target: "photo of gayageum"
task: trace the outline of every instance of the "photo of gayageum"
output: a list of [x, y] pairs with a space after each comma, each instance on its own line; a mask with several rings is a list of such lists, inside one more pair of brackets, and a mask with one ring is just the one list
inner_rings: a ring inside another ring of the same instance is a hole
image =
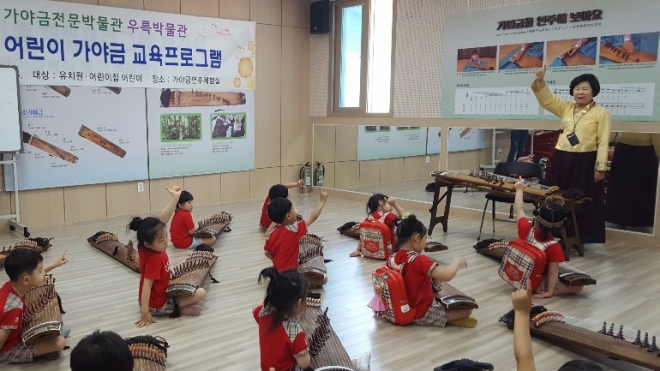
[[196, 141], [202, 139], [201, 123], [202, 119], [201, 114], [163, 114], [160, 119], [161, 137], [161, 142], [186, 141]]
[[212, 114], [211, 116], [212, 136], [211, 134], [212, 139], [242, 138], [246, 137], [246, 113], [231, 113], [229, 114]]

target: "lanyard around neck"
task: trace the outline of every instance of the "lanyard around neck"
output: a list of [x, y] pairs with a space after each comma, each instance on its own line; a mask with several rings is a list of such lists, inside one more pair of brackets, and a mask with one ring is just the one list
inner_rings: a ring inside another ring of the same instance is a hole
[[576, 121], [575, 118], [575, 112], [573, 115], [573, 119], [574, 123], [573, 128], [573, 132], [575, 132], [576, 125], [578, 124], [578, 123], [595, 104], [595, 102], [591, 102], [583, 109], [579, 112], [578, 113], [579, 117]]

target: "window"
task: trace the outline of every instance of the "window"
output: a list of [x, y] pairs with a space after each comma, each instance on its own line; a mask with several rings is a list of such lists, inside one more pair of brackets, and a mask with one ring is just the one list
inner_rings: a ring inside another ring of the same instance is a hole
[[335, 11], [334, 76], [332, 114], [339, 115], [383, 114], [387, 115], [391, 114], [391, 87], [392, 65], [393, 26], [394, 0], [349, 0], [336, 2]]

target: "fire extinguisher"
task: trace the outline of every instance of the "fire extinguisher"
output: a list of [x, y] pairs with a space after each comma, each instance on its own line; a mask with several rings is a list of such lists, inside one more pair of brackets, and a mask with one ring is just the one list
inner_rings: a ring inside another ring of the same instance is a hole
[[323, 186], [325, 167], [324, 169], [324, 165], [319, 162], [316, 162], [316, 164], [314, 172], [315, 185], [321, 187], [319, 186]]
[[303, 193], [308, 193], [311, 191], [312, 181], [312, 167], [308, 161], [304, 166], [301, 167], [300, 172], [300, 179], [302, 179], [304, 183], [304, 186], [300, 188], [300, 192]]

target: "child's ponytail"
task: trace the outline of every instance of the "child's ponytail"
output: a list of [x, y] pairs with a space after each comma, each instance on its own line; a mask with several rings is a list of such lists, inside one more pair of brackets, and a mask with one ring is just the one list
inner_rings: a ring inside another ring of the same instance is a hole
[[427, 232], [427, 228], [417, 218], [415, 214], [411, 214], [404, 218], [401, 218], [395, 221], [396, 231], [396, 237], [399, 245], [406, 243], [416, 232], [422, 236], [425, 236]]
[[273, 320], [268, 330], [274, 330], [285, 318], [294, 316], [296, 306], [300, 300], [305, 300], [307, 295], [308, 283], [302, 276], [298, 270], [292, 269], [278, 273], [274, 267], [270, 267], [262, 270], [259, 275], [258, 282], [260, 282], [264, 279], [269, 279], [269, 281], [264, 300], [264, 307], [270, 306], [274, 308], [273, 316]]
[[378, 210], [380, 205], [381, 200], [386, 202], [388, 198], [386, 195], [378, 193], [374, 193], [368, 200], [366, 207], [366, 211], [368, 215]]

